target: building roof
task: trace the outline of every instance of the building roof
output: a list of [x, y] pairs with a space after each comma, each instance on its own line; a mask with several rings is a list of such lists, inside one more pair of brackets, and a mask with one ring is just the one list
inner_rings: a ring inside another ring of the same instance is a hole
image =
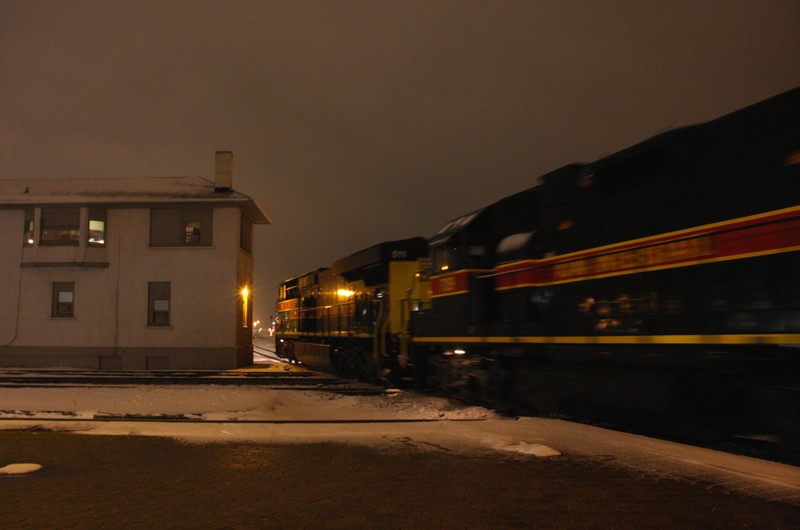
[[182, 177], [91, 178], [39, 179], [0, 179], [0, 208], [46, 205], [90, 204], [115, 205], [132, 207], [179, 203], [192, 204], [204, 203], [209, 204], [230, 204], [238, 206], [256, 224], [270, 224], [270, 220], [253, 199], [234, 190], [216, 192], [214, 183], [201, 177], [189, 176]]

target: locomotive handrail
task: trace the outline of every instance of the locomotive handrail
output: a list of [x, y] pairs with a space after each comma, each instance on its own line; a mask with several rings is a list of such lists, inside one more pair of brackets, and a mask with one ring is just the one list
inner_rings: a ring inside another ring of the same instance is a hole
[[383, 359], [387, 357], [385, 350], [386, 341], [385, 340], [386, 328], [389, 324], [389, 320], [384, 313], [385, 306], [383, 300], [378, 300], [378, 305], [379, 309], [373, 337], [373, 350], [375, 358], [380, 361], [377, 367], [380, 370], [383, 366]]
[[494, 273], [475, 276], [478, 279], [482, 279], [494, 277], [522, 272], [530, 271], [544, 267], [548, 265], [539, 265], [541, 266], [529, 267], [504, 271]]

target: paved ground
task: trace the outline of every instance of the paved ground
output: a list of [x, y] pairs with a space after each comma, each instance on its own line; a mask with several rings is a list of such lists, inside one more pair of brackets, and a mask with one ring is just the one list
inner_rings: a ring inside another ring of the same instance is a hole
[[494, 453], [463, 455], [433, 447], [429, 450], [379, 450], [351, 445], [313, 444], [274, 445], [254, 443], [188, 444], [165, 438], [126, 436], [94, 436], [48, 432], [0, 432], [0, 463], [41, 463], [45, 469], [30, 475], [0, 477], [0, 528], [475, 528], [745, 528], [800, 529], [800, 504], [760, 498], [698, 481], [661, 477], [619, 466], [613, 457], [563, 455], [547, 459]]

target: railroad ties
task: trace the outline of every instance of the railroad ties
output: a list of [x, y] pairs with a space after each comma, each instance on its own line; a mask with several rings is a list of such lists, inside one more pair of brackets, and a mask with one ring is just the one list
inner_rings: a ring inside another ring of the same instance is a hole
[[173, 371], [127, 371], [63, 370], [7, 369], [0, 371], [0, 388], [17, 387], [55, 387], [88, 386], [93, 387], [114, 386], [153, 385], [159, 386], [176, 385], [215, 385], [256, 386], [268, 389], [315, 391], [323, 391], [349, 395], [376, 395], [385, 392], [382, 387], [313, 370], [289, 371], [231, 370]]

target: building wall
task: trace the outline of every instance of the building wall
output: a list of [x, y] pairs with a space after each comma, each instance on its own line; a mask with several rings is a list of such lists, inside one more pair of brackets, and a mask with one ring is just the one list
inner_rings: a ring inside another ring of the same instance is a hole
[[17, 310], [19, 302], [22, 253], [22, 230], [24, 219], [24, 214], [22, 210], [0, 210], [0, 348], [13, 343], [16, 337]]
[[[62, 366], [117, 369], [223, 369], [249, 364], [252, 358], [250, 329], [245, 329], [237, 317], [241, 303], [240, 289], [244, 282], [251, 286], [252, 258], [239, 250], [240, 210], [235, 207], [219, 207], [214, 210], [213, 245], [209, 247], [150, 248], [149, 243], [149, 208], [109, 209], [107, 215], [106, 248], [88, 248], [82, 240], [80, 247], [22, 247], [23, 211], [0, 210], [0, 276], [3, 280], [0, 290], [0, 366]], [[148, 326], [148, 282], [171, 282], [170, 325], [163, 327]], [[74, 317], [58, 318], [51, 316], [53, 282], [75, 282]]]

